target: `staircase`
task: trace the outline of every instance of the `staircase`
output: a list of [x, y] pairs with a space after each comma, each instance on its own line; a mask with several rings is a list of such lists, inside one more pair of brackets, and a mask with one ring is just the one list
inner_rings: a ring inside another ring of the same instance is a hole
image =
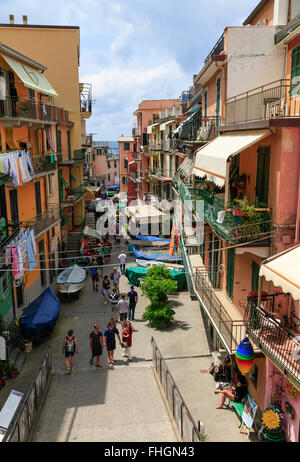
[[[87, 213], [86, 216], [86, 226], [90, 227], [92, 229], [96, 229], [96, 223], [94, 213]], [[89, 244], [94, 248], [97, 247], [97, 239], [93, 237], [89, 236], [88, 240]]]
[[69, 255], [71, 256], [73, 255], [76, 256], [80, 255], [81, 239], [81, 233], [79, 232], [70, 232], [68, 235], [67, 248], [65, 249], [69, 252], [72, 251], [72, 254]]

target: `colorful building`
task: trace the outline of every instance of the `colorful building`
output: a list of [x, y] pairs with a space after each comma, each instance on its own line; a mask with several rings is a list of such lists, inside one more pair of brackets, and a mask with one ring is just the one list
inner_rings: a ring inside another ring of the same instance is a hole
[[140, 197], [141, 192], [140, 189], [141, 182], [140, 178], [141, 174], [140, 169], [140, 157], [137, 152], [137, 144], [135, 138], [128, 136], [121, 135], [118, 139], [119, 147], [119, 152], [120, 178], [120, 189], [121, 197], [127, 197], [128, 206], [132, 200], [135, 200]]

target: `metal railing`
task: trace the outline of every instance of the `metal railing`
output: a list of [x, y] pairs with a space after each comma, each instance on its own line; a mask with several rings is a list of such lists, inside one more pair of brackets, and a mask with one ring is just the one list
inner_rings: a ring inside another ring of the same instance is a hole
[[85, 149], [78, 149], [71, 151], [73, 150], [63, 149], [56, 153], [59, 164], [69, 164], [80, 163], [85, 161]]
[[286, 36], [300, 25], [300, 13], [299, 13], [285, 26], [280, 29], [275, 35], [275, 44], [277, 44], [281, 42]]
[[60, 207], [57, 205], [53, 206], [50, 206], [48, 210], [44, 212], [29, 220], [20, 223], [20, 227], [33, 227], [35, 236], [37, 237], [47, 229], [51, 227], [61, 219], [60, 214]]
[[191, 298], [195, 298], [195, 294], [192, 277], [192, 269], [191, 267], [189, 258], [187, 253], [182, 235], [180, 235], [179, 247], [181, 254], [184, 267], [188, 290], [189, 290], [190, 296]]
[[220, 54], [223, 50], [224, 52], [224, 33], [223, 33], [211, 51], [206, 58], [204, 62], [207, 63], [212, 56], [216, 56]]
[[209, 271], [204, 267], [194, 268], [194, 285], [202, 303], [201, 303], [204, 309], [211, 319], [220, 336], [223, 341], [224, 345], [229, 353], [233, 354], [241, 341], [245, 336], [245, 327], [242, 320], [232, 320], [223, 305], [217, 297], [211, 280], [213, 280], [213, 272], [219, 271], [216, 269], [211, 267]]
[[82, 145], [88, 146], [92, 146], [93, 144], [93, 136], [91, 135], [81, 135], [82, 143]]
[[170, 179], [170, 175], [168, 174], [171, 173], [167, 171], [167, 169], [156, 168], [152, 168], [150, 172], [151, 176], [153, 176], [164, 179]]
[[22, 337], [20, 332], [20, 328], [15, 325], [14, 321], [13, 321], [9, 323], [5, 321], [0, 319], [0, 336], [5, 338], [6, 342], [6, 345], [12, 344], [10, 345], [18, 346], [19, 342], [19, 341]]
[[292, 83], [292, 81], [287, 79], [282, 79], [256, 88], [231, 98], [226, 101], [226, 110], [225, 123], [228, 124], [275, 118], [300, 117], [300, 96], [299, 98], [300, 88], [299, 83]]
[[37, 414], [45, 395], [49, 383], [51, 379], [52, 362], [50, 346], [49, 347], [37, 372], [32, 382], [26, 395], [22, 400], [20, 410], [18, 411], [16, 416], [12, 421], [4, 437], [3, 442], [25, 442], [27, 441], [36, 418]]
[[46, 103], [39, 101], [22, 97], [5, 96], [5, 100], [0, 100], [0, 118], [5, 117], [21, 118], [25, 118], [35, 120], [40, 120], [52, 122], [58, 122], [69, 121], [69, 111], [62, 108]]
[[58, 159], [57, 154], [43, 154], [39, 156], [31, 156], [34, 170], [34, 175], [31, 176], [33, 176], [48, 172], [57, 169], [57, 161]]
[[300, 342], [299, 338], [280, 325], [275, 319], [262, 308], [260, 308], [254, 303], [250, 301], [246, 307], [244, 321], [247, 331], [249, 337], [282, 372], [299, 390], [300, 384], [300, 362], [295, 355], [300, 353]]
[[202, 86], [199, 84], [195, 84], [190, 88], [189, 93], [190, 91], [190, 106], [193, 106], [194, 104], [201, 103], [202, 97]]
[[79, 200], [86, 192], [86, 186], [83, 184], [76, 187], [72, 189], [73, 190], [68, 191], [68, 196], [62, 199], [61, 202], [63, 204], [72, 204]]
[[183, 442], [203, 442], [203, 437], [200, 433], [188, 408], [168, 368], [166, 363], [161, 354], [153, 337], [151, 337], [152, 355], [152, 359], [158, 379], [162, 386], [162, 388], [177, 426], [179, 432]]

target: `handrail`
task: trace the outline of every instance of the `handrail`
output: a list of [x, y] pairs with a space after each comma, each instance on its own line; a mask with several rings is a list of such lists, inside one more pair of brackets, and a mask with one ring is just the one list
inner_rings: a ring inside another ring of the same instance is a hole
[[68, 122], [69, 120], [69, 111], [61, 107], [56, 106], [48, 103], [33, 99], [27, 98], [20, 96], [6, 96], [2, 106], [0, 106], [0, 117], [19, 117], [32, 119], [39, 120], [61, 122], [65, 121]]
[[[155, 371], [162, 386], [172, 413], [183, 441], [188, 442], [204, 442], [204, 435], [201, 435], [196, 425], [191, 413], [182, 396], [162, 355], [152, 335], [151, 341], [153, 356], [153, 362], [155, 365]], [[171, 387], [172, 391], [170, 394], [167, 390], [167, 385], [168, 377], [170, 377]], [[180, 401], [175, 403], [175, 392]], [[179, 412], [178, 403], [180, 407], [180, 412]], [[163, 369], [165, 374], [164, 376], [162, 371]]]

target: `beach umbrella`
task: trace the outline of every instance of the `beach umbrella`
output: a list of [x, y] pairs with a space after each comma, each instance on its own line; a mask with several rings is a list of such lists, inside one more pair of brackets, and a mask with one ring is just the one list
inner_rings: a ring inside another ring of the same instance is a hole
[[243, 375], [245, 375], [250, 372], [252, 366], [254, 362], [255, 357], [253, 349], [248, 337], [245, 337], [240, 343], [236, 351], [235, 358], [236, 358], [236, 362], [240, 371]]

